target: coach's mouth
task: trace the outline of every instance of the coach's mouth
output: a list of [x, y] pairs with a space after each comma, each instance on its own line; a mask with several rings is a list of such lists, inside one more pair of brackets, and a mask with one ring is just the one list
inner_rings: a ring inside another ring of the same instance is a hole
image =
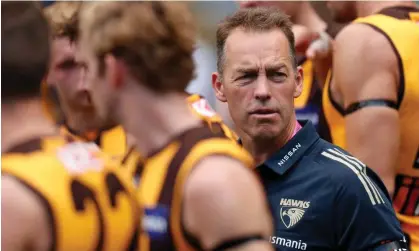
[[248, 114], [251, 116], [262, 119], [266, 119], [273, 118], [279, 115], [278, 111], [274, 109], [268, 108], [259, 108], [254, 110], [253, 110]]

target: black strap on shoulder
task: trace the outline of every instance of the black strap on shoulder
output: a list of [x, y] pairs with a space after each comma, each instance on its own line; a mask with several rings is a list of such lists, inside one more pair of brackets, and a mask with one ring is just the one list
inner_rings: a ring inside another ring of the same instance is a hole
[[261, 240], [265, 240], [265, 238], [261, 235], [252, 235], [248, 236], [240, 237], [225, 241], [220, 244], [211, 250], [212, 251], [221, 251], [236, 247], [252, 241]]
[[398, 241], [392, 241], [382, 242], [374, 247], [375, 248], [368, 249], [368, 251], [409, 251], [408, 245], [405, 239]]
[[366, 107], [373, 107], [371, 106], [380, 107], [386, 107], [398, 110], [399, 107], [396, 102], [395, 102], [391, 100], [379, 99], [372, 99], [370, 100], [365, 100], [353, 103], [349, 105], [346, 109], [344, 113], [345, 116], [355, 112]]

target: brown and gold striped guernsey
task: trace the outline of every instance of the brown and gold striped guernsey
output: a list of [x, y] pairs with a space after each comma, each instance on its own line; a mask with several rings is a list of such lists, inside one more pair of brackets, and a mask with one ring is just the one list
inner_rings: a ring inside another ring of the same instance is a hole
[[[361, 18], [356, 19], [354, 23], [364, 24], [369, 26], [384, 36], [388, 41], [392, 47], [398, 62], [400, 79], [399, 80], [398, 98], [396, 106], [399, 114], [400, 128], [400, 149], [398, 153], [398, 162], [395, 194], [393, 200], [395, 210], [404, 230], [411, 242], [411, 250], [415, 251], [419, 251], [419, 9], [414, 7], [398, 6], [384, 9], [376, 14]], [[333, 143], [343, 148], [346, 148], [346, 133], [344, 119], [345, 113], [344, 109], [333, 99], [330, 83], [332, 72], [329, 72], [328, 80], [324, 88], [323, 99], [323, 107], [328, 124], [332, 134]]]
[[80, 142], [66, 143], [65, 139], [60, 136], [34, 138], [14, 147], [2, 155], [2, 175], [11, 175], [23, 186], [33, 193], [43, 205], [47, 213], [52, 236], [52, 242], [49, 250], [56, 251], [66, 251], [70, 250], [87, 251], [95, 250], [99, 251], [134, 250], [138, 243], [139, 216], [141, 215], [131, 180], [131, 176], [122, 171], [119, 165], [101, 153], [95, 144]]
[[[246, 166], [250, 168], [253, 166], [253, 161], [250, 155], [235, 142], [225, 136], [221, 128], [212, 128], [212, 130], [204, 123], [203, 125], [185, 132], [173, 140], [162, 149], [152, 155], [143, 163], [137, 165], [136, 177], [139, 182], [137, 197], [143, 208], [143, 230], [140, 236], [140, 251], [175, 250], [180, 250], [184, 251], [195, 250], [193, 243], [183, 229], [181, 218], [183, 191], [185, 183], [190, 173], [199, 161], [208, 156], [215, 155], [224, 155], [239, 160]], [[220, 127], [216, 123], [213, 127]], [[218, 134], [213, 132], [218, 130]]]
[[107, 130], [84, 132], [86, 133], [81, 134], [71, 130], [63, 123], [60, 127], [61, 133], [67, 140], [68, 142], [79, 141], [92, 142], [98, 145], [104, 153], [117, 157], [122, 158], [126, 153], [128, 149], [127, 141], [127, 137], [125, 132], [121, 126], [117, 126]]

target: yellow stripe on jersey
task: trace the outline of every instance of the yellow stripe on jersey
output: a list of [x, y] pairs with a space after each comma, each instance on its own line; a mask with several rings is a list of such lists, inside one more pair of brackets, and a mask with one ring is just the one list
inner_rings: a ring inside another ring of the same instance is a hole
[[139, 225], [138, 217], [140, 213], [131, 181], [131, 176], [124, 174], [118, 165], [102, 154], [95, 145], [80, 142], [63, 145], [50, 152], [41, 149], [27, 153], [7, 153], [2, 156], [2, 175], [11, 175], [39, 195], [45, 201], [51, 217], [51, 229], [53, 237], [54, 249], [58, 251], [71, 250], [100, 250], [105, 251], [126, 250], [135, 237], [135, 231]]
[[304, 75], [303, 82], [303, 89], [301, 95], [297, 98], [294, 99], [295, 108], [297, 109], [301, 109], [305, 107], [309, 101], [312, 90], [314, 78], [313, 65], [312, 61], [307, 59], [307, 61], [306, 59], [302, 65], [301, 65], [303, 69], [303, 77]]

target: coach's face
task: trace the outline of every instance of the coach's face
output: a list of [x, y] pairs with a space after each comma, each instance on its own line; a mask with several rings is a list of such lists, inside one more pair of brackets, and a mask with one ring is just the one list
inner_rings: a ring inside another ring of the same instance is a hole
[[224, 51], [224, 72], [221, 78], [217, 74], [213, 76], [213, 86], [216, 91], [217, 98], [221, 101], [228, 103], [231, 116], [238, 128], [253, 139], [267, 140], [278, 137], [288, 126], [294, 114], [294, 99], [301, 94], [302, 86], [302, 70], [293, 66], [288, 40], [282, 31], [276, 30], [261, 32], [251, 32], [235, 29], [226, 40]]

